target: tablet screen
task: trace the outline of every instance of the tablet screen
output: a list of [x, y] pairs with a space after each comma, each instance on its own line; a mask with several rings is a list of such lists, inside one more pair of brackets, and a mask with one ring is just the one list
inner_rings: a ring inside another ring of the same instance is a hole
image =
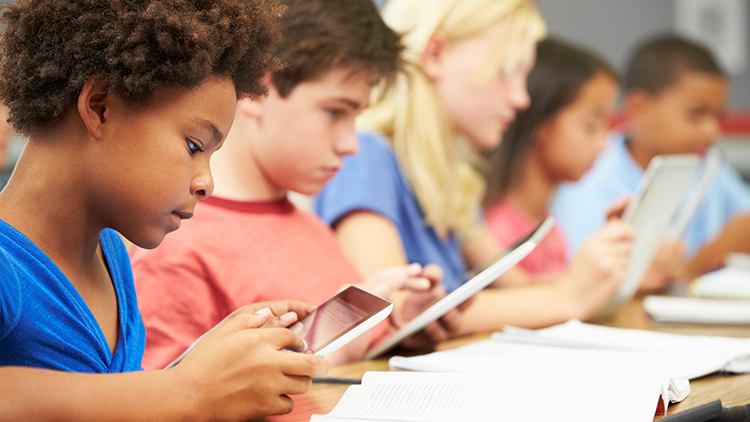
[[326, 346], [390, 305], [389, 302], [355, 287], [349, 287], [308, 314], [296, 323], [302, 325], [302, 329], [296, 333], [305, 340], [308, 346], [306, 352], [316, 353]]

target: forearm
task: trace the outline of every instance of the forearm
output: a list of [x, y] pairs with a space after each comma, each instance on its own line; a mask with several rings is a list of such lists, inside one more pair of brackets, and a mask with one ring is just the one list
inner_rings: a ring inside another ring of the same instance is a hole
[[461, 334], [495, 331], [501, 330], [505, 325], [509, 325], [527, 328], [541, 328], [564, 322], [572, 318], [582, 318], [583, 311], [562, 293], [557, 283], [518, 287], [502, 288], [489, 288], [480, 292], [473, 303], [464, 311], [462, 325], [460, 330]]
[[190, 389], [190, 384], [178, 379], [175, 371], [154, 371], [117, 374], [82, 374], [21, 367], [1, 367], [0, 372], [0, 421], [75, 421], [79, 422], [96, 421], [195, 421], [206, 420], [198, 415], [198, 401]]
[[750, 222], [750, 215], [745, 215], [735, 218], [729, 222], [718, 236], [694, 255], [688, 262], [686, 266], [687, 276], [696, 277], [706, 272], [723, 266], [727, 255], [734, 252], [746, 253], [750, 253]]

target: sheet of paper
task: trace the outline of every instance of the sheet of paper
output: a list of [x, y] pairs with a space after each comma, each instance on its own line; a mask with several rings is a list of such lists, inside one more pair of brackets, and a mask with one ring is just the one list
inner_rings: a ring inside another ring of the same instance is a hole
[[645, 370], [671, 379], [692, 379], [721, 370], [733, 372], [750, 372], [750, 340], [717, 337], [695, 336], [683, 336], [635, 330], [623, 330], [584, 324], [576, 321], [547, 329], [535, 330], [507, 329], [505, 333], [496, 333], [491, 340], [474, 343], [460, 348], [409, 358], [395, 357], [389, 362], [393, 367], [421, 371], [457, 371], [519, 375], [518, 371], [525, 371], [535, 375], [547, 377], [557, 376], [564, 378], [574, 374]]
[[[601, 421], [604, 414], [608, 421], [620, 422], [652, 421], [659, 398], [661, 386], [651, 378], [635, 377], [602, 377], [598, 383], [575, 379], [543, 381], [461, 373], [447, 373], [382, 372], [365, 374], [362, 385], [350, 387], [334, 410], [326, 416], [315, 415], [311, 421], [370, 420], [395, 421], [443, 422], [466, 421], [529, 421], [574, 420], [584, 422]], [[616, 412], [612, 412], [612, 400], [622, 401], [629, 404]]]

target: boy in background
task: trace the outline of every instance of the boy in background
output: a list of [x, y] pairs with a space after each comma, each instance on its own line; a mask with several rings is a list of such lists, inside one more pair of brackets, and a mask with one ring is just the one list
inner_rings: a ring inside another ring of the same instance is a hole
[[[728, 94], [728, 83], [725, 75], [710, 52], [702, 46], [675, 36], [665, 36], [647, 42], [639, 47], [630, 61], [625, 76], [625, 110], [629, 132], [617, 136], [588, 173], [579, 182], [562, 185], [551, 208], [569, 236], [573, 252], [583, 239], [603, 224], [604, 210], [611, 201], [636, 190], [645, 169], [653, 157], [660, 154], [706, 153], [720, 134], [720, 122]], [[694, 258], [682, 269], [680, 254], [672, 253], [675, 259], [661, 261], [674, 263], [661, 268], [664, 281], [697, 275], [721, 264], [728, 252], [750, 250], [750, 219], [746, 216], [750, 208], [750, 190], [731, 166], [724, 162], [684, 235], [685, 256]], [[659, 254], [666, 252], [663, 244]]]
[[[247, 303], [276, 298], [297, 299], [320, 305], [344, 286], [360, 283], [362, 279], [343, 254], [331, 229], [315, 215], [296, 208], [287, 198], [288, 190], [308, 195], [316, 194], [342, 165], [342, 157], [358, 151], [354, 119], [369, 103], [370, 91], [376, 83], [390, 84], [400, 69], [401, 38], [384, 24], [372, 0], [283, 0], [288, 9], [282, 18], [282, 38], [274, 50], [287, 67], [266, 76], [270, 95], [255, 101], [240, 101], [234, 124], [224, 147], [215, 156], [212, 163], [216, 184], [215, 195], [197, 205], [196, 216], [155, 250], [132, 250], [135, 283], [147, 331], [144, 368], [162, 368], [233, 310]], [[413, 265], [388, 269], [361, 283], [361, 288], [388, 299], [394, 291], [407, 287], [427, 292], [410, 298], [407, 313], [443, 294], [438, 282], [442, 275], [438, 267]], [[371, 337], [368, 333], [327, 359], [334, 364], [359, 359], [366, 351]], [[435, 339], [446, 337], [438, 323], [430, 328]], [[410, 318], [397, 309], [393, 317]]]
[[294, 302], [256, 304], [237, 311], [214, 330], [176, 367], [162, 371], [140, 372], [145, 333], [138, 309], [128, 257], [120, 235], [141, 247], [153, 247], [191, 215], [196, 202], [212, 193], [209, 156], [220, 147], [231, 126], [238, 98], [261, 96], [266, 91], [259, 78], [279, 66], [270, 49], [278, 34], [277, 18], [281, 9], [260, 0], [175, 0], [144, 1], [17, 0], [3, 12], [4, 29], [0, 46], [0, 98], [10, 111], [9, 121], [18, 132], [28, 136], [26, 147], [6, 188], [0, 194], [0, 421], [203, 421], [216, 420], [237, 421], [290, 411], [294, 405], [288, 395], [308, 391], [312, 377], [325, 374], [327, 362], [310, 354], [284, 353], [281, 348], [303, 349], [304, 341], [286, 328], [280, 327], [311, 311], [312, 306]]

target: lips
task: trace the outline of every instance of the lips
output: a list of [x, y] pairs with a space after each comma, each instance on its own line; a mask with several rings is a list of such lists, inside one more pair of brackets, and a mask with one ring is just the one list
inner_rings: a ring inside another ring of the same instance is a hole
[[189, 219], [193, 217], [193, 213], [191, 212], [185, 212], [177, 211], [173, 211], [173, 214], [177, 215], [180, 219]]
[[330, 177], [334, 176], [338, 171], [339, 171], [340, 167], [326, 167], [322, 168], [323, 173]]

